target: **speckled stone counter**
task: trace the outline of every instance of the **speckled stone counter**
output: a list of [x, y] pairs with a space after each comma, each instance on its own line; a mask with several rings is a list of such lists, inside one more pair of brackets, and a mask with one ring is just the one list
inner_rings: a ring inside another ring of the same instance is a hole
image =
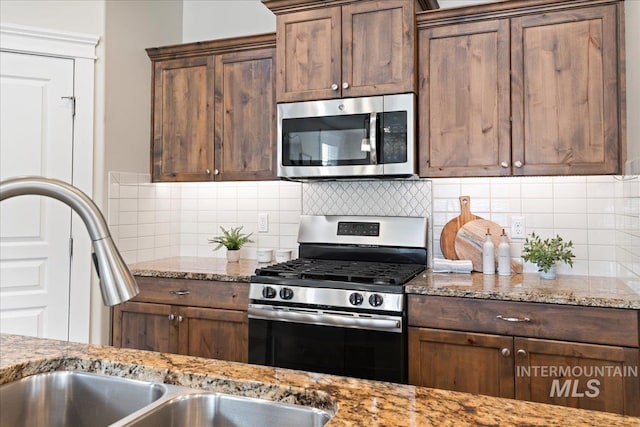
[[605, 277], [562, 275], [553, 280], [542, 280], [536, 273], [518, 274], [509, 276], [485, 275], [479, 273], [469, 274], [436, 273], [426, 271], [409, 282], [405, 287], [405, 293], [439, 296], [448, 296], [485, 299], [562, 304], [601, 307], [640, 309], [640, 281], [635, 281]]
[[453, 426], [474, 425], [497, 426], [623, 426], [640, 425], [640, 418], [624, 417], [613, 414], [433, 389], [325, 375], [275, 368], [175, 355], [92, 345], [88, 345], [10, 335], [0, 335], [0, 384], [38, 373], [59, 370], [76, 370], [181, 385], [194, 388], [311, 406], [331, 411], [334, 415], [327, 427], [346, 426]]
[[227, 262], [226, 259], [218, 258], [190, 257], [173, 257], [156, 260], [137, 263], [129, 266], [133, 274], [138, 276], [201, 280], [222, 281], [249, 282], [250, 278], [258, 267], [269, 265], [252, 260], [243, 259], [238, 262]]
[[[415, 278], [405, 286], [405, 293], [416, 294], [516, 301], [549, 303], [618, 308], [640, 309], [640, 281], [636, 281], [605, 277], [562, 275], [554, 280], [543, 280], [535, 273], [520, 274], [508, 276], [473, 274], [434, 273], [429, 270]], [[141, 262], [130, 266], [133, 273], [138, 276], [219, 281], [248, 282], [255, 269], [269, 264], [260, 264], [253, 260], [242, 260], [238, 263], [228, 263], [225, 259], [194, 257], [174, 257], [153, 261]]]

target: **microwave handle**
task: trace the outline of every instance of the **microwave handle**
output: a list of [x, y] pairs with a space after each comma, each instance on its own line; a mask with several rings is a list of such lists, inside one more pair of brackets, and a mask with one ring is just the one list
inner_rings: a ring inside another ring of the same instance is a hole
[[370, 160], [373, 165], [378, 163], [377, 154], [377, 142], [376, 140], [378, 132], [377, 125], [377, 113], [373, 111], [370, 115], [370, 145], [371, 149], [370, 154]]

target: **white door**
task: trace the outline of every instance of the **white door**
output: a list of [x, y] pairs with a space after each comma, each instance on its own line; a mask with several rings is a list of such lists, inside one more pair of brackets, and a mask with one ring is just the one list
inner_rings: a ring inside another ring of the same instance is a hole
[[[35, 196], [20, 196], [0, 202], [0, 332], [68, 340], [69, 309], [71, 210], [63, 203], [50, 198]], [[4, 52], [0, 52], [0, 179], [21, 175], [40, 175], [72, 182], [73, 124], [73, 101], [67, 97], [73, 96], [74, 60], [68, 59]]]

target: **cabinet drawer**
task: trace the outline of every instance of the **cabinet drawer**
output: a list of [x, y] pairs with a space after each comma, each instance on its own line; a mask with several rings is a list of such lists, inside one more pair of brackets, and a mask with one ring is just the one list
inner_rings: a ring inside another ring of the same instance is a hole
[[632, 347], [639, 347], [639, 310], [517, 302], [448, 297], [408, 295], [408, 321], [410, 326], [466, 331], [561, 340]]
[[205, 307], [247, 311], [248, 299], [249, 283], [193, 280], [144, 277], [136, 277], [141, 293], [135, 297], [132, 301], [201, 307]]

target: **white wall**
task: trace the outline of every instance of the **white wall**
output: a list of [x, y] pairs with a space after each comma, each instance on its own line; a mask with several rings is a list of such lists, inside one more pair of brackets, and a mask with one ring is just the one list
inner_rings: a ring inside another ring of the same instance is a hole
[[86, 1], [66, 0], [53, 1], [47, 0], [1, 0], [0, 5], [0, 18], [3, 22], [64, 31], [90, 34], [103, 36], [104, 32], [104, 0], [90, 0]]
[[183, 17], [183, 42], [189, 42], [256, 34], [274, 32], [276, 27], [274, 14], [262, 4], [260, 0], [218, 0], [214, 1], [184, 0]]

